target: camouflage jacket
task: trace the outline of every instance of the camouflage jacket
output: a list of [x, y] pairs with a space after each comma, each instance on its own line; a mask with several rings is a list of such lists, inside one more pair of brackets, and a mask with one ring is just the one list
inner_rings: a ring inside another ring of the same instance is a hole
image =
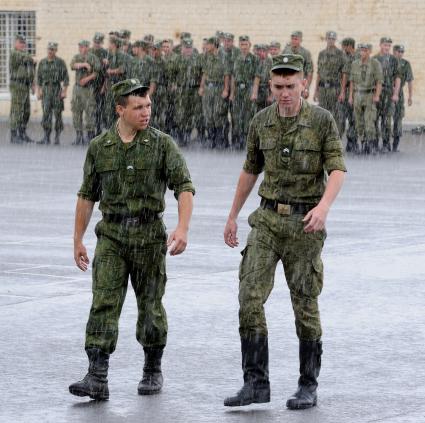
[[[72, 68], [75, 63], [82, 63], [87, 62], [91, 67], [90, 71], [85, 68], [75, 70], [76, 74], [75, 81], [76, 85], [79, 85], [81, 79], [88, 76], [94, 72], [97, 74], [100, 70], [100, 63], [97, 57], [93, 53], [88, 53], [86, 57], [80, 54], [75, 55], [72, 60], [70, 65], [72, 70]], [[91, 87], [95, 85], [95, 79], [87, 84], [86, 83], [85, 87]]]
[[154, 69], [155, 65], [154, 59], [151, 56], [147, 55], [144, 58], [134, 57], [129, 77], [131, 78], [135, 78], [139, 79], [142, 84], [149, 86], [151, 82], [157, 82], [157, 76]]
[[195, 191], [184, 157], [171, 137], [151, 127], [139, 132], [130, 144], [123, 144], [115, 127], [91, 141], [87, 153], [84, 165], [84, 177], [78, 196], [84, 199], [95, 202], [100, 201], [99, 208], [103, 213], [126, 215], [140, 215], [145, 208], [157, 212], [162, 212], [165, 208], [164, 195], [167, 187], [174, 191], [174, 195], [177, 199], [179, 194], [186, 191], [194, 193]]
[[95, 82], [96, 89], [100, 90], [102, 87], [105, 80], [106, 74], [106, 66], [103, 62], [103, 60], [108, 58], [108, 51], [104, 48], [101, 47], [96, 49], [92, 48], [88, 51], [98, 58], [100, 65], [100, 69], [97, 75]]
[[259, 188], [259, 195], [264, 198], [285, 203], [299, 203], [318, 204], [325, 190], [326, 173], [336, 170], [346, 171], [343, 156], [341, 142], [335, 122], [331, 114], [326, 110], [303, 101], [300, 112], [286, 131], [283, 128], [282, 120], [287, 118], [280, 117], [278, 113], [278, 107], [276, 103], [264, 109], [255, 115], [250, 124], [247, 142], [247, 156], [243, 167], [246, 172], [253, 174], [260, 174], [264, 169], [264, 178]]
[[270, 77], [270, 71], [272, 67], [272, 60], [269, 56], [263, 60], [259, 60], [255, 76], [259, 78], [260, 80], [260, 86], [269, 86], [268, 81], [269, 83]]
[[301, 55], [304, 59], [304, 71], [305, 75], [312, 74], [314, 70], [313, 62], [312, 60], [310, 51], [301, 46], [298, 48], [294, 48], [289, 44], [287, 44], [283, 50], [283, 54], [297, 54]]
[[45, 85], [60, 85], [62, 82], [64, 86], [69, 86], [69, 77], [65, 62], [62, 58], [55, 57], [52, 61], [47, 58], [42, 59], [39, 63], [37, 71], [37, 85], [41, 87]]
[[383, 80], [382, 68], [378, 60], [370, 57], [366, 63], [362, 64], [361, 59], [354, 60], [351, 66], [351, 68], [349, 80], [354, 83], [354, 91], [361, 90], [365, 91], [369, 90], [373, 90], [378, 82], [382, 82]]
[[19, 83], [27, 85], [31, 85], [34, 80], [34, 61], [29, 53], [14, 49], [10, 51], [9, 66], [10, 78], [11, 82]]
[[391, 55], [382, 55], [378, 54], [373, 57], [380, 62], [382, 68], [383, 78], [383, 90], [392, 91], [394, 84], [396, 78], [399, 77], [401, 80], [401, 70], [398, 59]]
[[108, 59], [108, 69], [114, 70], [119, 69], [124, 73], [108, 76], [106, 78], [108, 87], [111, 87], [112, 85], [125, 79], [125, 73], [127, 69], [127, 60], [126, 56], [122, 51], [118, 50], [119, 51], [113, 52], [109, 51], [107, 59]]
[[175, 78], [178, 88], [184, 89], [191, 88], [199, 88], [202, 75], [202, 70], [201, 59], [200, 55], [193, 54], [192, 56], [186, 57], [182, 55], [177, 57], [176, 62], [176, 71]]
[[238, 55], [234, 62], [233, 71], [232, 75], [237, 83], [252, 84], [256, 75], [259, 61], [257, 56], [255, 56], [251, 53], [248, 53], [244, 58], [242, 54]]
[[410, 82], [414, 80], [412, 69], [409, 61], [408, 61], [403, 58], [399, 60], [400, 67], [401, 83], [400, 89], [401, 88], [402, 89], [406, 82]]
[[320, 78], [320, 81], [333, 83], [338, 84], [341, 80], [344, 66], [346, 61], [343, 51], [337, 48], [328, 49], [328, 48], [323, 50], [319, 53], [318, 60], [318, 67], [317, 71]]
[[202, 65], [202, 71], [206, 77], [206, 82], [224, 83], [224, 77], [231, 74], [230, 70], [228, 66], [228, 62], [224, 56], [219, 54], [215, 54], [207, 53], [204, 58]]

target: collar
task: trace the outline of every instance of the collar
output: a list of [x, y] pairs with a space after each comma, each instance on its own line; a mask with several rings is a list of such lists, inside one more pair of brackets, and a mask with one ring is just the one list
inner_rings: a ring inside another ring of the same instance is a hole
[[[311, 106], [306, 100], [301, 99], [302, 104], [300, 110], [298, 114], [298, 119], [294, 127], [302, 126], [307, 127], [311, 126], [309, 118]], [[269, 110], [267, 119], [265, 125], [266, 127], [270, 127], [278, 125], [280, 117], [278, 107], [277, 101]]]

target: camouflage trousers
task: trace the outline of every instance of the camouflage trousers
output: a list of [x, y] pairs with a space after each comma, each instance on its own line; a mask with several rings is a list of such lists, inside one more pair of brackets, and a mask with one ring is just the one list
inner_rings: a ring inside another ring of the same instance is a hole
[[395, 106], [391, 99], [392, 95], [392, 90], [390, 90], [383, 88], [379, 103], [377, 104], [377, 108], [376, 129], [377, 137], [381, 137], [384, 142], [389, 142], [391, 134], [391, 130], [392, 120], [394, 114], [394, 110]]
[[344, 130], [343, 125], [343, 106], [338, 100], [340, 89], [339, 87], [329, 87], [327, 88], [323, 87], [319, 87], [318, 94], [319, 106], [327, 110], [331, 113], [334, 118], [337, 125], [340, 137], [342, 135]]
[[342, 105], [342, 132], [341, 136], [345, 131], [346, 129], [346, 135], [348, 140], [355, 140], [356, 138], [355, 120], [354, 113], [354, 108], [349, 103], [347, 99]]
[[204, 94], [202, 98], [202, 109], [205, 121], [206, 128], [214, 128], [222, 130], [228, 126], [228, 101], [222, 98], [223, 84], [210, 83], [206, 82]]
[[249, 124], [252, 118], [256, 112], [257, 107], [255, 102], [252, 102], [250, 98], [252, 93], [252, 84], [236, 84], [236, 89], [235, 96], [232, 107], [232, 137], [242, 137], [246, 138], [248, 133]]
[[318, 303], [318, 297], [321, 292], [323, 284], [323, 264], [321, 258], [321, 253], [326, 236], [326, 232], [322, 231], [311, 234], [306, 234], [303, 229], [304, 225], [302, 221], [303, 215], [297, 214], [286, 216], [282, 216], [271, 210], [259, 208], [251, 214], [248, 221], [252, 229], [248, 237], [246, 247], [241, 253], [243, 257], [239, 268], [239, 330], [242, 338], [258, 332], [267, 337], [268, 333], [264, 310], [264, 306], [273, 288], [276, 266], [280, 260], [283, 264], [285, 276], [289, 288], [295, 320], [296, 332], [300, 340], [315, 340], [320, 338], [322, 333]]
[[83, 131], [83, 115], [85, 115], [85, 128], [88, 132], [90, 131], [95, 132], [95, 117], [96, 105], [95, 101], [94, 92], [92, 88], [88, 87], [82, 87], [75, 84], [73, 91], [73, 95], [71, 103], [71, 107], [73, 118], [73, 124], [76, 131]]
[[164, 132], [166, 131], [167, 121], [167, 115], [168, 111], [167, 106], [167, 91], [165, 85], [158, 85], [156, 90], [152, 97], [152, 126]]
[[179, 88], [175, 94], [175, 122], [179, 130], [183, 131], [190, 132], [195, 128], [199, 129], [203, 126], [202, 105], [202, 100], [198, 93], [199, 87], [192, 88]]
[[365, 141], [363, 140], [371, 141], [376, 139], [376, 115], [377, 117], [376, 106], [373, 100], [373, 93], [354, 93], [354, 106], [355, 124], [357, 137], [358, 141]]
[[30, 87], [29, 85], [11, 81], [10, 84], [11, 101], [10, 110], [10, 126], [11, 130], [17, 130], [20, 128], [26, 128], [30, 115]]
[[399, 100], [395, 105], [394, 115], [393, 120], [393, 136], [396, 137], [401, 137], [402, 135], [402, 121], [404, 117], [405, 113], [405, 108], [403, 92], [401, 90]]
[[166, 235], [164, 225], [160, 219], [151, 223], [147, 223], [136, 227], [126, 227], [120, 224], [101, 221], [96, 225], [97, 244], [93, 264], [93, 283], [92, 287], [93, 297], [92, 304], [86, 330], [85, 348], [96, 347], [107, 353], [111, 353], [115, 350], [118, 336], [118, 323], [127, 290], [129, 276], [135, 293], [138, 310], [138, 315], [136, 327], [136, 337], [139, 343], [145, 347], [166, 345], [167, 335], [167, 319], [165, 310], [162, 304], [162, 298], [165, 292], [166, 278], [165, 258], [166, 252]]
[[60, 98], [61, 90], [60, 84], [56, 85], [44, 86], [42, 89], [42, 101], [43, 115], [41, 125], [43, 129], [47, 131], [51, 131], [52, 127], [52, 119], [54, 115], [55, 121], [55, 131], [58, 133], [62, 132], [63, 129], [62, 112], [64, 109], [64, 104], [63, 99]]

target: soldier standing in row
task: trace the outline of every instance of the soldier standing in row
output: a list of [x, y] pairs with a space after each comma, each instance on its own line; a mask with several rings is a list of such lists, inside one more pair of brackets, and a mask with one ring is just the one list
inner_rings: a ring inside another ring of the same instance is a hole
[[24, 36], [16, 34], [14, 46], [10, 53], [9, 65], [10, 79], [10, 85], [9, 85], [11, 96], [10, 115], [11, 143], [34, 142], [26, 133], [26, 129], [30, 115], [30, 89], [34, 90], [34, 85], [35, 63], [30, 54], [26, 52], [26, 40]]
[[335, 46], [337, 35], [333, 30], [326, 33], [326, 38], [327, 48], [319, 52], [316, 85], [313, 100], [319, 103], [319, 106], [331, 112], [337, 124], [340, 136], [342, 136], [343, 131], [342, 118], [342, 106], [341, 101], [344, 90], [342, 82], [343, 70], [345, 64], [345, 60], [343, 52]]
[[69, 84], [69, 77], [66, 65], [64, 60], [56, 56], [58, 45], [56, 42], [49, 42], [47, 48], [47, 57], [41, 60], [38, 66], [37, 73], [37, 98], [42, 101], [43, 116], [41, 124], [44, 131], [44, 137], [37, 143], [42, 144], [50, 144], [50, 137], [52, 129], [52, 115], [54, 115], [55, 121], [55, 140], [54, 142], [57, 146], [60, 142], [60, 134], [63, 130], [62, 113], [64, 109], [64, 100], [67, 95], [67, 91]]
[[96, 32], [93, 38], [93, 42], [92, 47], [89, 52], [95, 55], [98, 59], [100, 63], [100, 69], [94, 82], [94, 93], [96, 104], [95, 120], [96, 124], [96, 135], [100, 134], [102, 130], [102, 126], [104, 122], [104, 115], [105, 93], [105, 81], [106, 71], [108, 52], [103, 46], [104, 38], [104, 33]]
[[172, 47], [172, 40], [168, 39], [164, 39], [162, 43], [161, 51], [163, 56], [164, 64], [164, 75], [166, 87], [166, 97], [164, 101], [166, 108], [165, 132], [175, 135], [176, 124], [175, 119], [175, 110], [174, 93], [175, 83], [176, 63], [176, 59], [177, 55], [173, 52]]
[[313, 77], [314, 68], [312, 59], [310, 51], [301, 46], [303, 35], [302, 31], [297, 30], [292, 32], [291, 36], [290, 43], [286, 45], [283, 51], [284, 54], [298, 54], [302, 56], [304, 60], [304, 72], [307, 83], [301, 96], [306, 99], [309, 97], [309, 92]]
[[136, 40], [132, 45], [132, 52], [134, 57], [129, 77], [138, 79], [142, 84], [149, 87], [149, 95], [152, 96], [155, 91], [157, 82], [157, 78], [155, 68], [155, 63], [152, 57], [148, 53], [149, 48], [149, 44], [145, 41], [141, 40]]
[[281, 54], [281, 43], [277, 41], [274, 40], [270, 42], [269, 47], [269, 53], [272, 58], [277, 56], [277, 55]]
[[394, 45], [393, 50], [393, 54], [399, 61], [401, 76], [399, 99], [395, 106], [393, 133], [393, 142], [392, 151], [397, 153], [400, 140], [403, 132], [402, 127], [402, 120], [404, 116], [405, 109], [403, 88], [406, 82], [408, 86], [408, 100], [407, 102], [408, 106], [412, 106], [413, 84], [413, 74], [411, 66], [409, 62], [403, 58], [404, 52], [405, 50], [403, 45]]
[[342, 106], [342, 128], [344, 133], [346, 122], [348, 122], [348, 125], [346, 135], [347, 139], [346, 152], [358, 152], [358, 146], [355, 127], [354, 111], [352, 105], [350, 105], [348, 101], [349, 97], [349, 78], [353, 61], [357, 58], [355, 54], [355, 40], [352, 38], [346, 38], [342, 40], [341, 46], [344, 52], [345, 60], [345, 64], [343, 69], [342, 84], [343, 88], [341, 94], [340, 99]]
[[[78, 145], [87, 143], [94, 138], [96, 129], [95, 122], [95, 118], [96, 108], [94, 86], [97, 75], [100, 70], [100, 63], [96, 56], [89, 52], [89, 41], [83, 40], [78, 43], [79, 49], [79, 53], [73, 57], [70, 67], [76, 72], [71, 106], [73, 118], [73, 124], [76, 131], [76, 139], [73, 144]], [[87, 133], [87, 139], [84, 139], [83, 132], [83, 115], [85, 115], [85, 126]]]
[[260, 44], [258, 47], [258, 57], [259, 61], [257, 70], [256, 75], [254, 80], [253, 91], [251, 99], [256, 102], [256, 107], [258, 111], [262, 110], [263, 108], [267, 107], [271, 104], [273, 100], [269, 88], [270, 72], [272, 65], [272, 58], [267, 56], [267, 46], [264, 44]]
[[379, 101], [377, 105], [377, 117], [376, 121], [377, 135], [375, 148], [379, 150], [379, 135], [381, 135], [382, 141], [382, 151], [387, 152], [391, 151], [390, 136], [391, 138], [391, 124], [395, 109], [395, 104], [399, 101], [399, 96], [401, 77], [401, 71], [398, 60], [390, 53], [392, 41], [390, 37], [382, 37], [380, 41], [380, 52], [373, 57], [381, 63], [383, 74], [383, 79], [382, 90]]
[[153, 115], [152, 120], [152, 126], [164, 131], [166, 127], [167, 111], [167, 89], [165, 71], [165, 62], [162, 53], [162, 41], [155, 42], [152, 47], [153, 58], [155, 66], [156, 81], [157, 83], [155, 92], [153, 96], [153, 100], [155, 104], [155, 107], [152, 112]]
[[252, 98], [254, 78], [257, 76], [258, 59], [250, 50], [251, 45], [249, 37], [246, 35], [239, 36], [239, 43], [240, 55], [235, 59], [231, 81], [230, 101], [232, 102], [232, 144], [237, 148], [241, 149], [245, 147], [249, 123], [256, 111], [256, 105]]
[[360, 59], [354, 60], [351, 67], [350, 78], [350, 85], [349, 104], [353, 106], [354, 110], [357, 139], [361, 141], [362, 145], [361, 151], [365, 154], [376, 153], [376, 115], [377, 117], [376, 105], [379, 101], [381, 93], [383, 76], [382, 72], [382, 68], [378, 60], [370, 57], [372, 46], [369, 44], [359, 44], [358, 47], [360, 51]]
[[228, 123], [228, 111], [226, 99], [229, 95], [229, 78], [230, 72], [227, 61], [223, 55], [219, 54], [219, 39], [216, 37], [210, 37], [207, 42], [207, 52], [203, 63], [201, 85], [200, 83], [199, 94], [202, 98], [202, 109], [209, 140], [212, 148], [219, 147], [225, 147], [228, 143], [226, 136], [226, 127]]

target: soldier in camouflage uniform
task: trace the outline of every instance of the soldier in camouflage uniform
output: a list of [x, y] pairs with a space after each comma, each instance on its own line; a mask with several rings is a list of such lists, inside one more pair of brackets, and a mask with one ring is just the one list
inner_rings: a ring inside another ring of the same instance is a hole
[[413, 82], [413, 74], [411, 66], [409, 62], [403, 58], [404, 52], [405, 50], [403, 45], [394, 45], [393, 50], [394, 56], [399, 60], [401, 75], [401, 79], [399, 96], [399, 100], [395, 106], [393, 133], [393, 142], [392, 151], [397, 153], [399, 143], [403, 133], [402, 126], [402, 121], [405, 112], [404, 97], [403, 89], [406, 82], [408, 86], [408, 106], [412, 106]]
[[[167, 278], [166, 273], [165, 258], [168, 247], [171, 256], [182, 253], [186, 249], [188, 228], [192, 210], [194, 188], [184, 159], [171, 137], [149, 126], [151, 106], [148, 90], [136, 78], [115, 84], [112, 89], [120, 118], [113, 128], [93, 140], [88, 149], [84, 167], [84, 176], [77, 200], [74, 237], [74, 258], [77, 265], [83, 271], [87, 270], [89, 261], [83, 239], [95, 202], [100, 201], [99, 208], [104, 218], [96, 225], [97, 244], [93, 264], [93, 300], [87, 325], [85, 347], [89, 360], [89, 371], [83, 380], [69, 386], [70, 393], [105, 401], [109, 396], [107, 379], [109, 356], [115, 351], [118, 335], [118, 323], [127, 290], [129, 276], [136, 296], [138, 312], [136, 331], [137, 340], [143, 346], [145, 357], [143, 377], [138, 386], [138, 394], [143, 395], [156, 394], [161, 390], [163, 379], [161, 369], [161, 360], [167, 337], [167, 318], [162, 302]], [[165, 206], [164, 195], [167, 187], [173, 191], [178, 203], [179, 223], [167, 239], [162, 216]]]
[[269, 53], [272, 58], [280, 54], [281, 54], [281, 43], [277, 41], [273, 40], [275, 41], [270, 42], [269, 47]]
[[172, 49], [172, 40], [168, 39], [164, 39], [161, 47], [164, 63], [164, 76], [166, 87], [166, 97], [164, 100], [166, 108], [165, 132], [175, 135], [176, 126], [175, 115], [176, 112], [175, 107], [175, 97], [176, 71], [177, 73], [176, 64], [177, 54], [174, 53]]
[[157, 77], [155, 69], [155, 63], [152, 57], [148, 53], [149, 48], [149, 44], [145, 41], [141, 40], [136, 40], [132, 45], [132, 51], [134, 56], [132, 66], [130, 72], [129, 78], [135, 78], [140, 80], [143, 85], [149, 86], [149, 96], [151, 97], [154, 93], [156, 88], [157, 82]]
[[269, 88], [270, 72], [272, 65], [272, 58], [267, 56], [268, 46], [264, 44], [260, 44], [258, 49], [258, 53], [259, 63], [257, 69], [256, 75], [254, 80], [253, 93], [251, 99], [256, 102], [257, 110], [261, 110], [271, 104], [273, 100]]
[[240, 55], [235, 59], [231, 81], [231, 87], [230, 100], [232, 103], [232, 143], [236, 148], [243, 149], [245, 146], [249, 123], [256, 111], [256, 104], [252, 97], [254, 80], [257, 74], [257, 70], [259, 63], [258, 57], [249, 51], [251, 44], [248, 35], [243, 35], [239, 37], [239, 43]]
[[[89, 53], [89, 41], [83, 40], [78, 43], [79, 49], [79, 53], [73, 57], [70, 67], [76, 72], [74, 89], [71, 104], [74, 128], [76, 132], [76, 139], [73, 144], [76, 145], [88, 143], [95, 135], [96, 126], [95, 125], [95, 118], [96, 108], [94, 87], [98, 72], [101, 70], [100, 62], [95, 55]], [[83, 115], [85, 115], [85, 128], [87, 132], [87, 139], [83, 138]]]
[[396, 104], [399, 100], [399, 94], [401, 78], [401, 69], [398, 61], [390, 52], [392, 41], [390, 37], [382, 37], [380, 41], [380, 52], [373, 57], [378, 60], [382, 66], [383, 76], [382, 90], [379, 101], [377, 105], [377, 116], [376, 123], [377, 137], [375, 143], [375, 148], [379, 150], [379, 133], [382, 139], [382, 152], [387, 152], [391, 151], [390, 136], [391, 138], [391, 123], [394, 113]]
[[60, 142], [60, 134], [63, 130], [62, 112], [64, 109], [64, 99], [67, 95], [67, 89], [69, 85], [69, 78], [67, 69], [64, 60], [56, 56], [58, 44], [54, 42], [49, 42], [47, 48], [47, 57], [41, 60], [38, 66], [37, 73], [37, 98], [42, 100], [43, 114], [41, 125], [44, 131], [44, 138], [37, 143], [42, 144], [50, 144], [50, 136], [52, 128], [52, 116], [54, 113], [55, 121], [55, 143], [57, 146]]
[[342, 40], [341, 44], [345, 57], [345, 64], [342, 71], [343, 73], [342, 81], [343, 91], [341, 92], [340, 99], [342, 105], [343, 115], [342, 119], [343, 133], [345, 130], [346, 121], [348, 124], [346, 135], [347, 139], [346, 151], [357, 153], [358, 151], [358, 146], [355, 125], [354, 112], [353, 107], [348, 103], [349, 93], [349, 78], [351, 70], [351, 66], [353, 61], [358, 58], [355, 53], [355, 40], [349, 37]]
[[290, 43], [287, 44], [283, 50], [283, 54], [298, 54], [302, 56], [304, 60], [304, 72], [307, 82], [306, 86], [302, 95], [306, 100], [309, 96], [309, 92], [313, 77], [314, 68], [312, 59], [310, 51], [304, 48], [301, 44], [303, 37], [302, 31], [297, 30], [292, 32], [291, 37]]
[[107, 68], [105, 72], [105, 77], [106, 77], [104, 86], [105, 96], [105, 111], [104, 109], [105, 125], [106, 129], [111, 128], [115, 122], [117, 117], [115, 109], [115, 105], [111, 89], [112, 85], [125, 79], [125, 75], [127, 63], [126, 55], [120, 50], [122, 43], [121, 39], [115, 36], [111, 36], [109, 40], [109, 44], [107, 62]]
[[102, 126], [104, 122], [105, 89], [105, 81], [106, 71], [108, 60], [108, 51], [102, 47], [104, 40], [104, 36], [102, 33], [96, 32], [93, 38], [92, 48], [88, 51], [93, 54], [98, 58], [100, 65], [100, 70], [98, 73], [94, 83], [94, 92], [96, 104], [95, 120], [96, 124], [96, 135], [100, 134], [102, 130]]
[[201, 130], [202, 126], [202, 103], [201, 98], [198, 93], [202, 76], [202, 66], [200, 56], [193, 51], [193, 40], [187, 38], [182, 40], [181, 49], [181, 53], [176, 59], [176, 72], [175, 79], [176, 83], [175, 100], [176, 104], [175, 111], [175, 120], [177, 128], [177, 138], [182, 146], [189, 143], [193, 129]]
[[199, 90], [199, 94], [202, 98], [202, 107], [205, 124], [211, 148], [219, 147], [224, 148], [228, 145], [227, 132], [228, 122], [228, 108], [227, 99], [229, 95], [229, 78], [230, 72], [228, 66], [228, 62], [223, 55], [219, 54], [219, 39], [216, 37], [210, 37], [207, 42], [207, 52], [202, 64], [202, 77]]
[[155, 92], [152, 99], [155, 104], [155, 107], [152, 112], [152, 126], [160, 130], [164, 131], [166, 127], [167, 111], [167, 87], [165, 73], [165, 62], [162, 56], [162, 41], [159, 41], [154, 44], [152, 48], [156, 79], [157, 83]]
[[9, 87], [11, 95], [10, 115], [11, 143], [34, 142], [26, 133], [26, 129], [30, 115], [30, 87], [33, 91], [34, 73], [35, 63], [30, 54], [25, 51], [26, 47], [26, 39], [21, 35], [16, 35], [15, 40], [14, 49], [10, 51], [9, 65], [10, 83]]
[[349, 78], [350, 84], [349, 104], [353, 106], [354, 110], [357, 139], [361, 141], [362, 145], [361, 152], [365, 154], [376, 153], [376, 105], [379, 101], [382, 88], [382, 83], [383, 77], [381, 64], [375, 58], [371, 58], [370, 54], [372, 46], [369, 44], [359, 44], [360, 54], [360, 59], [354, 60], [352, 64]]
[[321, 337], [322, 333], [318, 303], [318, 297], [323, 287], [323, 267], [321, 252], [326, 236], [325, 222], [329, 210], [343, 183], [345, 169], [341, 143], [335, 121], [330, 112], [301, 100], [306, 81], [303, 77], [303, 59], [300, 55], [277, 55], [273, 60], [271, 79], [271, 90], [276, 102], [255, 115], [251, 122], [247, 144], [247, 157], [240, 176], [233, 203], [224, 232], [224, 242], [232, 248], [238, 246], [236, 218], [260, 175], [264, 170], [264, 179], [259, 188], [261, 199], [260, 207], [250, 215], [248, 221], [252, 229], [248, 236], [239, 270], [239, 328], [241, 343], [244, 385], [236, 395], [225, 399], [224, 406], [239, 406], [270, 401], [270, 389], [268, 365], [268, 334], [264, 305], [273, 288], [276, 265], [280, 260], [283, 264], [285, 275], [290, 292], [295, 319], [296, 331], [299, 341], [300, 376], [296, 393], [287, 401], [287, 408], [298, 409], [311, 407], [317, 404], [317, 379], [320, 369], [322, 349]]
[[337, 35], [334, 31], [327, 31], [326, 36], [327, 48], [319, 52], [315, 93], [314, 94], [314, 101], [318, 102], [320, 106], [331, 112], [337, 124], [339, 131], [341, 137], [343, 133], [343, 113], [341, 101], [341, 95], [344, 90], [342, 83], [343, 70], [345, 63], [344, 53], [335, 46]]

